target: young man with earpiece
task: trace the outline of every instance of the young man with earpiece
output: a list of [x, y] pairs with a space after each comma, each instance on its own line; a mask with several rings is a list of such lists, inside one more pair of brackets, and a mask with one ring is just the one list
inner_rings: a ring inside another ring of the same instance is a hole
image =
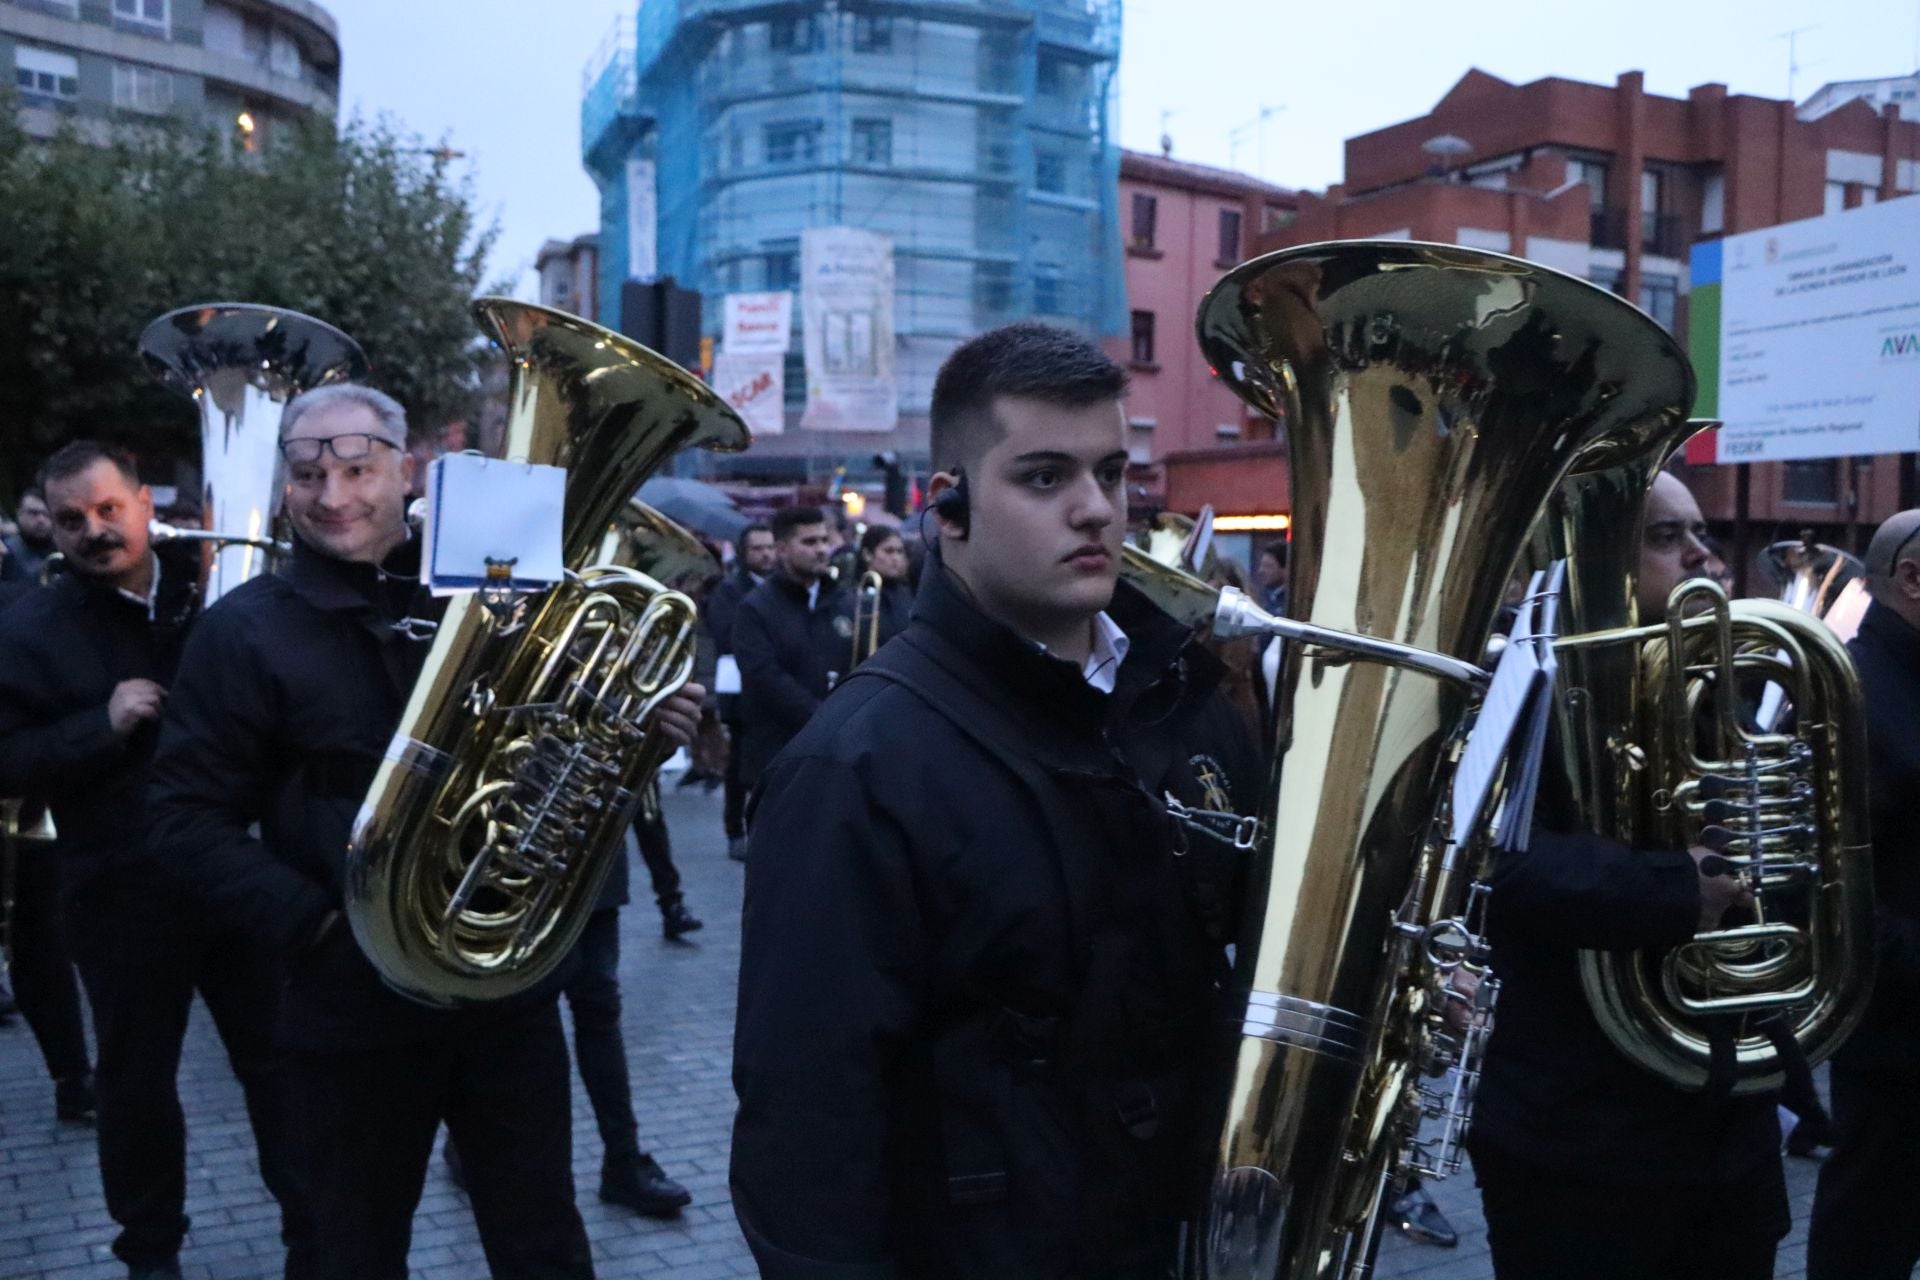
[[961, 346], [941, 370], [932, 396], [935, 549], [907, 628], [840, 684], [764, 774], [752, 818], [734, 1075], [740, 1103], [731, 1162], [734, 1206], [765, 1277], [1164, 1277], [1216, 1132], [1207, 1084], [1221, 1077], [1225, 958], [1241, 858], [1204, 823], [1170, 816], [1169, 796], [1194, 809], [1251, 813], [1261, 784], [1251, 742], [1216, 688], [1221, 669], [1187, 631], [1117, 579], [1125, 524], [1125, 374], [1092, 344], [1066, 332], [1030, 322], [992, 331]]

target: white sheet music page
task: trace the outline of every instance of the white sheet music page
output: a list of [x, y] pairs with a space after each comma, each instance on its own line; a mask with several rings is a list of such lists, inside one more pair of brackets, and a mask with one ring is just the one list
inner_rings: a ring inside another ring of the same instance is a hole
[[1470, 735], [1453, 783], [1450, 838], [1457, 845], [1466, 843], [1482, 819], [1484, 806], [1502, 770], [1515, 735], [1533, 708], [1543, 675], [1533, 636], [1533, 605], [1544, 575], [1536, 573], [1529, 589], [1528, 598], [1519, 611]]
[[1527, 722], [1518, 735], [1516, 750], [1509, 763], [1508, 798], [1494, 836], [1496, 845], [1513, 850], [1525, 849], [1530, 833], [1549, 727], [1554, 707], [1553, 689], [1557, 678], [1557, 654], [1553, 644], [1558, 635], [1557, 610], [1565, 579], [1565, 560], [1555, 562], [1546, 573], [1546, 580], [1539, 593], [1529, 645], [1536, 652], [1541, 674]]
[[423, 557], [433, 594], [443, 596], [476, 589], [489, 581], [489, 562], [510, 562], [509, 583], [516, 590], [536, 590], [560, 581], [564, 574], [562, 554], [565, 472], [562, 468], [491, 459], [477, 454], [459, 453], [436, 458], [429, 469]]

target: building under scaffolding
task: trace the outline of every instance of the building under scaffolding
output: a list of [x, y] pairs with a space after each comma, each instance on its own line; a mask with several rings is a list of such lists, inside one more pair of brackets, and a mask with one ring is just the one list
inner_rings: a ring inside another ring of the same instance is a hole
[[[617, 323], [621, 281], [653, 269], [707, 295], [705, 332], [718, 333], [723, 293], [798, 288], [802, 228], [845, 225], [886, 233], [895, 253], [895, 362], [901, 423], [891, 434], [795, 431], [805, 392], [797, 335], [787, 362], [788, 433], [763, 439], [748, 456], [697, 460], [706, 469], [784, 479], [815, 478], [843, 464], [862, 474], [874, 450], [897, 449], [912, 467], [925, 466], [927, 401], [940, 360], [963, 338], [1013, 319], [1039, 316], [1093, 334], [1119, 332], [1126, 321], [1117, 219], [1118, 150], [1113, 121], [1121, 0], [641, 0], [634, 22], [622, 24], [586, 73], [582, 112], [583, 159], [602, 190], [600, 319]], [[648, 235], [647, 204], [655, 206], [651, 245], [633, 242]]]

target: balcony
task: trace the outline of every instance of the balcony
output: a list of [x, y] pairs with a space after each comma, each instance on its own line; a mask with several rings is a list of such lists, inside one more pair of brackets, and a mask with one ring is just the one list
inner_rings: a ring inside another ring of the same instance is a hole
[[1687, 249], [1681, 220], [1677, 215], [1642, 213], [1642, 253], [1678, 259]]
[[1626, 211], [1621, 208], [1609, 206], [1591, 209], [1589, 238], [1592, 247], [1625, 250], [1627, 238], [1627, 224]]

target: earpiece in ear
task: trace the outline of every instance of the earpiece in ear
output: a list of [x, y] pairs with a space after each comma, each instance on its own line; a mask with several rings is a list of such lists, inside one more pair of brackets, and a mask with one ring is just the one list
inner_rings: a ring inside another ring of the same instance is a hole
[[956, 483], [942, 492], [935, 500], [933, 506], [936, 513], [942, 520], [958, 528], [963, 539], [969, 531], [969, 502], [966, 476], [963, 470], [956, 469]]

